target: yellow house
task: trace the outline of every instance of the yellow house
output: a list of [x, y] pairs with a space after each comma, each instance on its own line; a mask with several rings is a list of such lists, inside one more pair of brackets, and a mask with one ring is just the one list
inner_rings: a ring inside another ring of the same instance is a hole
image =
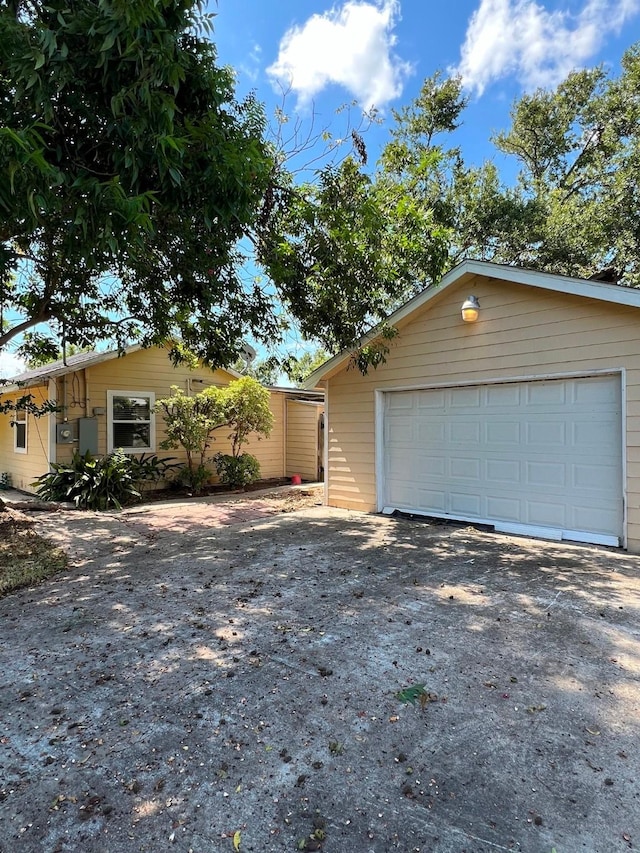
[[[186, 461], [183, 451], [160, 451], [160, 445], [165, 436], [163, 416], [154, 412], [155, 400], [171, 395], [171, 386], [176, 385], [187, 393], [196, 393], [211, 385], [225, 386], [240, 375], [231, 369], [210, 369], [204, 365], [192, 370], [187, 365], [173, 366], [168, 357], [168, 348], [156, 347], [144, 349], [134, 345], [120, 358], [117, 351], [82, 353], [15, 377], [16, 384], [1, 388], [0, 399], [15, 400], [28, 393], [36, 404], [50, 400], [60, 407], [59, 412], [37, 418], [23, 413], [0, 417], [0, 474], [8, 474], [13, 487], [29, 492], [36, 477], [48, 471], [51, 463], [69, 461], [75, 449], [101, 455], [119, 448], [130, 454], [156, 453], [161, 457], [174, 456], [179, 461]], [[318, 420], [323, 409], [322, 392], [270, 387], [270, 405], [274, 418], [274, 427], [268, 438], [250, 440], [244, 449], [259, 458], [261, 479], [290, 477], [299, 473], [304, 480], [318, 480]], [[230, 451], [225, 432], [222, 428], [214, 434], [216, 439], [210, 453]], [[315, 445], [309, 438], [314, 433]]]
[[[308, 379], [307, 387], [323, 384], [326, 394], [326, 502], [332, 506], [389, 513], [396, 511], [490, 525], [499, 531], [625, 547], [640, 553], [640, 291], [613, 284], [554, 275], [478, 261], [465, 261], [393, 314], [388, 320], [400, 333], [391, 343], [386, 363], [364, 376], [352, 365], [348, 351], [329, 360]], [[462, 306], [477, 316], [463, 319]]]

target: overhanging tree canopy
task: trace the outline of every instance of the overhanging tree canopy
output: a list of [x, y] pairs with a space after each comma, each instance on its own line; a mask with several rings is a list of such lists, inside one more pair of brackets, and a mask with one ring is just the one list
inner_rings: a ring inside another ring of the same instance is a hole
[[[302, 331], [318, 338], [330, 352], [351, 346], [360, 334], [417, 291], [434, 282], [465, 257], [519, 265], [557, 273], [587, 277], [609, 265], [624, 284], [640, 284], [640, 45], [626, 51], [618, 79], [599, 68], [574, 72], [554, 90], [541, 90], [522, 96], [513, 107], [511, 128], [494, 139], [499, 150], [516, 160], [517, 177], [513, 185], [505, 185], [493, 161], [469, 167], [452, 140], [467, 106], [461, 80], [436, 74], [425, 81], [416, 100], [394, 113], [390, 138], [375, 169], [368, 171], [353, 159], [320, 170], [316, 182], [289, 188], [278, 200], [272, 221], [281, 239], [267, 239], [260, 257], [291, 305], [307, 304]], [[384, 359], [385, 343], [380, 349], [356, 352], [355, 363], [363, 369]]]
[[[52, 0], [46, 3], [25, 1], [0, 6], [0, 314], [0, 348], [26, 332], [24, 351], [57, 349], [60, 339], [83, 347], [105, 338], [155, 344], [174, 336], [210, 362], [227, 363], [234, 357], [245, 333], [264, 338], [273, 336], [276, 322], [263, 290], [239, 276], [238, 242], [253, 226], [275, 164], [263, 140], [264, 114], [253, 97], [237, 102], [232, 71], [217, 66], [215, 48], [205, 35], [210, 23], [195, 0]], [[58, 340], [47, 342], [33, 328], [46, 321]]]

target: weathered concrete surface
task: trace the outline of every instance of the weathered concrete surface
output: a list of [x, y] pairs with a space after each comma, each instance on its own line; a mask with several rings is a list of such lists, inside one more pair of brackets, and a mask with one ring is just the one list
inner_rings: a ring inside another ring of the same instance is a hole
[[[243, 501], [244, 510], [224, 503], [218, 516], [177, 504], [161, 524], [162, 507], [108, 516], [60, 512], [39, 520], [42, 528], [72, 547], [77, 567], [41, 586], [0, 600], [0, 851], [231, 852], [239, 830], [241, 852], [295, 851], [316, 830], [326, 853], [409, 851], [452, 853], [619, 851], [640, 847], [640, 560], [620, 553], [497, 536], [468, 528], [370, 516], [312, 507], [285, 514]], [[401, 703], [395, 693], [419, 682], [431, 696], [424, 708]]]

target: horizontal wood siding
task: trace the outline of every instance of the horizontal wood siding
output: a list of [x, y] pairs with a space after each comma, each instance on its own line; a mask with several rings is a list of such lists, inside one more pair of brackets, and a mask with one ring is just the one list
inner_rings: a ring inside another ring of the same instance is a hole
[[284, 458], [285, 438], [285, 395], [279, 392], [271, 392], [271, 400], [270, 404], [274, 419], [273, 429], [269, 437], [260, 439], [254, 436], [244, 447], [243, 452], [254, 454], [260, 463], [260, 475], [262, 479], [281, 478], [285, 477], [285, 462]]
[[[37, 477], [48, 470], [49, 425], [50, 415], [37, 418], [27, 414], [27, 453], [17, 453], [14, 449], [14, 429], [11, 425], [12, 415], [0, 415], [0, 473], [5, 472], [10, 474], [13, 487], [28, 492], [35, 492], [32, 484]], [[36, 404], [41, 404], [47, 400], [47, 386], [28, 388], [19, 394], [2, 396], [3, 400], [8, 399], [13, 401], [27, 393], [32, 395]]]
[[[398, 337], [392, 341], [387, 363], [363, 377], [357, 370], [344, 368], [328, 380], [328, 501], [331, 505], [372, 511], [377, 509], [375, 470], [375, 390], [418, 387], [502, 379], [519, 379], [575, 373], [587, 375], [595, 371], [624, 369], [626, 382], [626, 412], [628, 543], [631, 550], [640, 549], [640, 310], [565, 294], [558, 294], [478, 276], [473, 285], [452, 286], [419, 313], [401, 323]], [[481, 307], [480, 318], [476, 324], [463, 324], [459, 307], [470, 292], [478, 297]]]
[[319, 456], [319, 420], [323, 407], [319, 404], [290, 399], [287, 403], [287, 438], [286, 461], [286, 476], [290, 477], [298, 473], [303, 480], [314, 481], [318, 480]]
[[[222, 369], [213, 371], [203, 366], [191, 371], [186, 365], [173, 366], [168, 357], [168, 351], [159, 347], [140, 350], [78, 371], [58, 380], [57, 391], [59, 404], [64, 402], [66, 385], [66, 416], [71, 422], [81, 417], [93, 417], [93, 408], [107, 409], [107, 391], [153, 392], [157, 400], [172, 395], [172, 386], [176, 386], [186, 393], [198, 393], [210, 385], [226, 386], [235, 377]], [[272, 409], [274, 413], [274, 429], [269, 439], [252, 440], [243, 448], [257, 456], [261, 466], [261, 478], [284, 477], [284, 422], [282, 394], [272, 393]], [[161, 458], [174, 457], [177, 463], [186, 464], [186, 454], [182, 449], [162, 450], [159, 446], [166, 437], [163, 416], [158, 412], [155, 417], [156, 452]], [[232, 452], [227, 431], [223, 428], [215, 432], [210, 454]], [[107, 453], [107, 414], [96, 414], [99, 453]], [[75, 445], [57, 445], [57, 461], [67, 461], [71, 458]], [[61, 413], [57, 420], [64, 419]]]

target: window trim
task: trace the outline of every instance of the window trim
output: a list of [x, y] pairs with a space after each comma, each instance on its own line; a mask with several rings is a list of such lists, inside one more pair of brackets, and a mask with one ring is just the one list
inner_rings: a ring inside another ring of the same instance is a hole
[[[28, 414], [26, 410], [22, 409], [15, 409], [14, 426], [14, 453], [27, 454], [28, 452]], [[17, 424], [24, 425], [24, 447], [20, 447], [18, 444], [18, 430], [15, 425]]]
[[141, 423], [149, 423], [150, 429], [150, 442], [149, 446], [141, 447], [122, 447], [121, 449], [128, 454], [154, 452], [156, 448], [155, 417], [154, 409], [155, 403], [155, 393], [148, 391], [118, 390], [107, 390], [107, 453], [113, 453], [119, 446], [114, 445], [113, 438], [113, 431], [114, 423], [126, 423], [113, 418], [113, 409], [114, 397], [144, 397], [149, 400], [150, 414], [149, 421], [141, 421]]

